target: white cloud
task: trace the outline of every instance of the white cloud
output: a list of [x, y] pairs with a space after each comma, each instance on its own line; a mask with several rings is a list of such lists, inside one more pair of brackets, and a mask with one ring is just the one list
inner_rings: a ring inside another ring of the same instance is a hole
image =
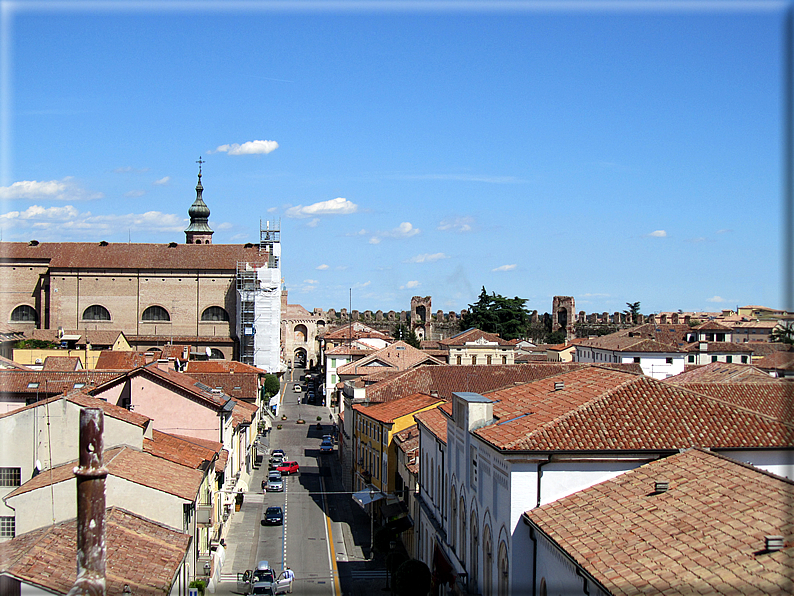
[[18, 199], [41, 200], [86, 200], [104, 198], [103, 193], [90, 193], [75, 183], [71, 177], [67, 177], [59, 181], [55, 180], [47, 181], [18, 181], [7, 187], [0, 187], [0, 200], [5, 199], [13, 200]]
[[123, 166], [125, 167], [120, 167], [113, 170], [113, 173], [136, 173], [136, 174], [148, 172], [150, 168], [141, 168], [137, 169], [130, 166]]
[[326, 264], [322, 264], [318, 266], [315, 268], [318, 270], [325, 270], [329, 269], [329, 266]]
[[350, 267], [346, 265], [340, 265], [334, 268], [337, 270], [342, 271], [349, 269], [348, 268]]
[[319, 218], [315, 218], [311, 220], [306, 224], [307, 226], [312, 228], [317, 227], [318, 223], [319, 225], [320, 220]]
[[86, 235], [95, 234], [109, 235], [129, 230], [134, 231], [182, 233], [187, 222], [186, 218], [172, 214], [154, 211], [138, 214], [133, 213], [121, 215], [94, 215], [90, 212], [81, 212], [72, 205], [46, 208], [38, 205], [34, 205], [23, 211], [12, 211], [0, 215], [0, 222], [7, 222], [12, 225], [13, 231], [24, 235], [29, 228], [52, 232], [54, 236], [73, 237], [77, 235], [82, 241]]
[[731, 229], [721, 229], [716, 232], [718, 234], [722, 234], [731, 233], [734, 231]]
[[146, 194], [146, 191], [142, 190], [132, 190], [132, 191], [125, 192], [123, 196], [131, 198], [134, 198], [142, 196]]
[[506, 271], [514, 270], [517, 266], [516, 264], [510, 264], [506, 265], [503, 265], [492, 269], [493, 272]]
[[472, 226], [474, 222], [473, 218], [469, 216], [459, 217], [443, 220], [438, 224], [438, 229], [442, 231], [450, 230], [455, 231], [460, 233], [472, 231]]
[[351, 287], [354, 289], [363, 288], [369, 286], [371, 283], [371, 281], [366, 281], [368, 282], [358, 283], [355, 284]]
[[719, 296], [716, 295], [712, 297], [707, 299], [706, 301], [712, 303], [723, 303], [728, 301]]
[[234, 226], [234, 224], [227, 222], [217, 223], [210, 221], [210, 226], [215, 229], [218, 230], [223, 230], [232, 229]]
[[246, 142], [242, 144], [225, 144], [217, 147], [214, 152], [226, 152], [230, 155], [266, 154], [268, 154], [279, 147], [277, 141], [265, 140], [255, 140]]
[[577, 300], [580, 295], [583, 298], [603, 298], [610, 297], [610, 294], [602, 293], [583, 293], [585, 294], [577, 295]]
[[417, 255], [407, 260], [406, 262], [413, 263], [419, 263], [432, 262], [444, 259], [451, 258], [443, 252], [438, 253], [430, 254], [428, 253]]
[[410, 222], [402, 222], [400, 225], [389, 233], [390, 236], [398, 238], [405, 237], [410, 237], [420, 233], [420, 229], [414, 228]]
[[153, 182], [152, 184], [156, 186], [162, 186], [167, 185], [170, 181], [170, 176], [166, 176]]
[[267, 209], [268, 214], [269, 213], [273, 213], [277, 211], [279, 209], [276, 207], [271, 207]]
[[381, 239], [377, 237], [371, 237], [369, 241], [370, 244], [374, 244], [376, 245], [380, 243], [381, 241]]
[[358, 206], [354, 203], [344, 198], [339, 197], [331, 200], [319, 202], [306, 206], [300, 205], [289, 208], [285, 213], [286, 217], [295, 218], [314, 217], [322, 215], [345, 215], [357, 212]]
[[312, 285], [317, 285], [319, 282], [316, 280], [307, 279], [302, 281], [304, 282], [302, 283]]
[[399, 290], [400, 289], [402, 290], [405, 289], [409, 289], [418, 287], [421, 284], [417, 281], [408, 281], [404, 286], [400, 286]]
[[649, 237], [659, 238], [663, 238], [667, 237], [667, 232], [664, 230], [657, 230], [652, 232], [647, 235]]

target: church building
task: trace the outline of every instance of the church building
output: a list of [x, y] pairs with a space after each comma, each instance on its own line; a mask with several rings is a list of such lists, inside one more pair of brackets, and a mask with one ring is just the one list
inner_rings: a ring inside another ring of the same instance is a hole
[[[190, 224], [185, 231], [185, 244], [173, 242], [167, 244], [90, 242], [0, 242], [0, 317], [5, 317], [9, 331], [29, 332], [35, 329], [52, 329], [54, 341], [66, 331], [97, 330], [122, 331], [136, 350], [151, 350], [170, 343], [191, 346], [191, 351], [208, 355], [212, 358], [239, 359], [245, 348], [245, 341], [240, 339], [247, 329], [241, 311], [245, 305], [239, 294], [241, 271], [270, 270], [267, 277], [280, 278], [280, 243], [273, 241], [274, 233], [269, 224], [265, 242], [241, 244], [212, 244], [213, 231], [208, 222], [210, 211], [203, 199], [200, 167], [195, 200], [189, 209]], [[260, 325], [261, 340], [273, 334], [278, 343], [279, 327], [277, 311], [274, 331]], [[271, 358], [264, 365], [272, 372], [279, 364]]]

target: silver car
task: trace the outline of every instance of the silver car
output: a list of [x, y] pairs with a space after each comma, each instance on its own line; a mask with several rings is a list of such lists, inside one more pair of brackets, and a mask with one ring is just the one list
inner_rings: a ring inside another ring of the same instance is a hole
[[267, 492], [280, 492], [284, 490], [283, 481], [281, 473], [276, 471], [271, 471], [268, 476], [268, 480], [266, 488]]

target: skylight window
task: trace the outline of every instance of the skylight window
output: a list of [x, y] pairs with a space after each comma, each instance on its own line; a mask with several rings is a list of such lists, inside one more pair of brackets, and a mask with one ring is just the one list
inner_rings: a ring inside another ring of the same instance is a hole
[[34, 389], [39, 388], [40, 383], [38, 382], [29, 382], [27, 386], [28, 389]]

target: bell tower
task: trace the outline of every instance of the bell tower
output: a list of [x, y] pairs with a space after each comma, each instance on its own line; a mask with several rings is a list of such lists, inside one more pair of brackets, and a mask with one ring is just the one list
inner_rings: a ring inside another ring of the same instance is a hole
[[199, 165], [198, 182], [196, 188], [196, 198], [188, 211], [190, 218], [190, 226], [185, 230], [186, 236], [186, 244], [211, 244], [213, 232], [208, 224], [208, 220], [210, 213], [209, 209], [202, 198], [203, 188], [201, 181], [202, 174], [201, 165], [205, 162], [200, 158], [197, 162]]

